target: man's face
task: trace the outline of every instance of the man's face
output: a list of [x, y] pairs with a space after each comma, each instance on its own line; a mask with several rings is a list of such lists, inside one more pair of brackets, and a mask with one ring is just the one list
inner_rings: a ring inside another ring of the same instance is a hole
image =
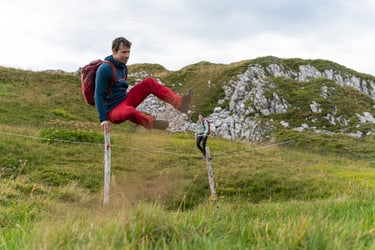
[[121, 44], [118, 51], [113, 51], [113, 56], [115, 60], [120, 62], [124, 64], [126, 64], [129, 58], [130, 54], [130, 48], [125, 46], [122, 44]]

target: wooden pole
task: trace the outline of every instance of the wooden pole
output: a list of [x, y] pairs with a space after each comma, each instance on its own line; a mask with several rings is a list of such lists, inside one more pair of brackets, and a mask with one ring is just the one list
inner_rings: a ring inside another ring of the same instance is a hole
[[210, 152], [208, 147], [206, 147], [206, 163], [208, 172], [208, 176], [209, 184], [211, 195], [210, 199], [216, 201], [217, 199], [217, 197], [215, 189], [214, 182], [213, 171], [211, 165], [211, 157]]
[[110, 183], [111, 162], [111, 160], [110, 133], [108, 132], [104, 134], [105, 143], [104, 148], [104, 161], [105, 159], [104, 167], [104, 188], [103, 203], [104, 205], [109, 203]]

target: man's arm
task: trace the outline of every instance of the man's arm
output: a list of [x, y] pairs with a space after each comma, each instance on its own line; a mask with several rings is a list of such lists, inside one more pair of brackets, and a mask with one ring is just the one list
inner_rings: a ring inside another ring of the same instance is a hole
[[109, 132], [110, 128], [110, 123], [108, 120], [108, 116], [105, 104], [106, 93], [108, 86], [109, 83], [112, 78], [112, 70], [109, 64], [103, 63], [98, 69], [96, 73], [95, 86], [95, 96], [94, 94], [95, 104], [101, 124], [101, 125], [104, 131], [105, 132]]
[[106, 92], [108, 87], [109, 82], [112, 78], [112, 70], [109, 64], [103, 63], [98, 69], [96, 73], [95, 86], [95, 93], [94, 97], [95, 101], [95, 105], [98, 113], [100, 122], [106, 121], [108, 120], [107, 113], [105, 105]]

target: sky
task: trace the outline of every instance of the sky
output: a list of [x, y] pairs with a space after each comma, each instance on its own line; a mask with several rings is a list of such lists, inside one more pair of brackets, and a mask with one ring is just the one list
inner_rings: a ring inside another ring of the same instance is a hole
[[188, 65], [204, 61], [226, 64], [266, 56], [274, 56], [282, 58], [323, 59], [332, 61], [362, 73], [375, 75], [374, 59], [375, 55], [375, 0], [208, 0], [31, 0], [0, 0], [0, 66], [36, 71], [47, 70], [63, 70], [71, 73], [91, 61], [111, 54], [111, 43], [114, 38], [123, 36], [132, 42], [132, 50], [128, 64], [145, 63], [155, 63], [160, 64], [169, 70], [178, 70]]

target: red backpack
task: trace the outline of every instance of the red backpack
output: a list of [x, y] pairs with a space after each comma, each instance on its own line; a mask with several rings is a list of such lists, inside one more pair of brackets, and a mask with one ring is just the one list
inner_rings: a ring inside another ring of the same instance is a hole
[[84, 66], [81, 70], [81, 77], [82, 93], [85, 100], [87, 104], [94, 105], [95, 105], [94, 95], [95, 93], [95, 84], [96, 72], [99, 67], [103, 62], [107, 63], [111, 66], [112, 70], [112, 78], [110, 82], [110, 84], [111, 84], [116, 81], [117, 76], [116, 69], [114, 65], [111, 61], [105, 60], [97, 59]]
[[210, 132], [211, 128], [210, 123], [208, 119], [205, 119], [206, 123], [207, 121], [208, 130], [207, 135], [211, 135], [210, 134], [211, 130]]

